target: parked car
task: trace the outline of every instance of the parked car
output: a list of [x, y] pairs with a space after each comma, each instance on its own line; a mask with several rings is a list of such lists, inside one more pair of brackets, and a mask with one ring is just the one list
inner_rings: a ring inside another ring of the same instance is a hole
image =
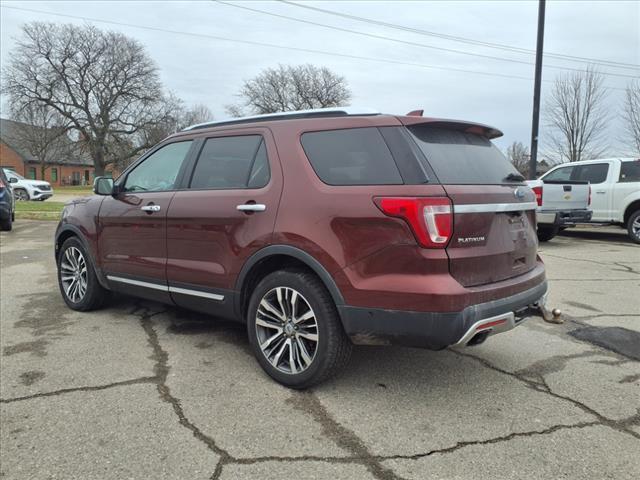
[[15, 219], [15, 200], [14, 198], [11, 184], [2, 169], [0, 167], [0, 229], [6, 231], [12, 230], [12, 224]]
[[640, 159], [628, 158], [608, 158], [576, 162], [560, 165], [550, 170], [540, 179], [544, 182], [561, 180], [586, 181], [591, 185], [591, 200], [590, 207], [593, 212], [590, 222], [594, 223], [618, 225], [627, 229], [630, 239], [636, 243], [640, 243]]
[[538, 240], [543, 241], [548, 241], [555, 237], [560, 230], [582, 223], [589, 222], [592, 216], [592, 211], [588, 208], [591, 201], [591, 188], [587, 181], [573, 181], [565, 179], [561, 175], [556, 178], [553, 174], [550, 178], [533, 180], [525, 182], [533, 189], [538, 206], [536, 212]]
[[38, 180], [29, 180], [12, 170], [4, 168], [4, 172], [9, 180], [12, 184], [15, 198], [18, 200], [38, 200], [43, 201], [49, 198], [53, 195], [53, 190], [49, 182]]
[[94, 183], [95, 195], [66, 205], [54, 239], [59, 285], [64, 300], [71, 309], [83, 311], [100, 307], [110, 290], [176, 305], [246, 323], [252, 350], [263, 369], [275, 380], [290, 387], [305, 388], [327, 379], [346, 363], [353, 344], [396, 344], [433, 349], [480, 344], [490, 335], [512, 329], [545, 301], [547, 289], [544, 264], [538, 256], [535, 228], [535, 195], [491, 141], [502, 134], [497, 129], [469, 122], [424, 118], [418, 115], [397, 116], [341, 109], [325, 109], [238, 119], [198, 125], [169, 137], [132, 165], [115, 181], [100, 176]]

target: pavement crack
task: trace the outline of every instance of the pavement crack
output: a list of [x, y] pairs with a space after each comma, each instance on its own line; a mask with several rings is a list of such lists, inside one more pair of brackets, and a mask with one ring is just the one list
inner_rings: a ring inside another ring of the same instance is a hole
[[371, 453], [362, 440], [352, 431], [342, 425], [333, 418], [317, 397], [312, 391], [306, 391], [304, 392], [295, 392], [287, 402], [292, 404], [297, 409], [311, 416], [315, 421], [321, 425], [323, 433], [325, 436], [335, 442], [338, 446], [351, 454], [350, 462], [362, 464], [376, 478], [380, 480], [397, 480], [402, 479], [390, 469], [382, 465], [379, 459]]
[[425, 453], [410, 455], [397, 455], [382, 457], [378, 457], [379, 460], [399, 460], [403, 459], [412, 460], [416, 460], [436, 454], [444, 454], [451, 453], [463, 448], [471, 446], [484, 445], [506, 442], [516, 438], [537, 436], [550, 434], [560, 430], [575, 429], [583, 428], [600, 425], [601, 421], [593, 421], [589, 422], [585, 422], [569, 425], [556, 425], [543, 430], [536, 431], [518, 432], [485, 440], [471, 441], [465, 441], [459, 442], [450, 447], [435, 449]]
[[[166, 382], [170, 368], [168, 361], [168, 354], [160, 345], [157, 333], [154, 328], [152, 318], [154, 316], [165, 312], [165, 310], [151, 313], [145, 307], [137, 307], [132, 313], [139, 316], [141, 325], [147, 336], [147, 340], [153, 352], [151, 358], [155, 361], [154, 368], [155, 377], [153, 377], [161, 400], [171, 405], [175, 414], [178, 418], [179, 424], [191, 431], [194, 437], [206, 445], [208, 449], [220, 457], [216, 471], [221, 470], [222, 466], [233, 459], [229, 453], [217, 445], [214, 439], [208, 436], [204, 433], [192, 422], [187, 418], [185, 414], [179, 399], [171, 393], [170, 389]], [[215, 473], [213, 478], [217, 478]]]
[[488, 361], [482, 358], [456, 350], [449, 350], [458, 355], [473, 359], [488, 368], [498, 372], [512, 377], [524, 383], [531, 388], [540, 392], [545, 393], [558, 399], [564, 400], [569, 402], [585, 412], [597, 418], [599, 424], [605, 425], [618, 431], [632, 436], [636, 438], [640, 439], [640, 434], [630, 429], [628, 425], [623, 421], [619, 421], [613, 420], [604, 416], [595, 410], [583, 403], [570, 397], [553, 392], [544, 379], [542, 379], [542, 384], [538, 381], [532, 380], [515, 372], [511, 372], [498, 367], [492, 364]]
[[61, 389], [53, 391], [37, 393], [36, 394], [5, 399], [0, 399], [0, 403], [10, 403], [27, 400], [63, 395], [69, 393], [99, 391], [117, 387], [149, 383], [153, 383], [156, 381], [156, 377], [142, 377], [101, 385], [77, 387]]

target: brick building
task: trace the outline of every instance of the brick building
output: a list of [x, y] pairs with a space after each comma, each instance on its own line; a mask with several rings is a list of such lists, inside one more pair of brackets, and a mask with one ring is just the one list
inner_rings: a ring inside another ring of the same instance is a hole
[[[6, 119], [0, 119], [0, 167], [8, 168], [29, 179], [46, 180], [54, 186], [75, 185], [87, 185], [93, 183], [94, 173], [93, 162], [89, 156], [77, 148], [68, 148], [75, 153], [64, 154], [48, 162], [43, 179], [42, 177], [41, 164], [21, 146], [20, 133], [25, 128], [37, 128]], [[60, 139], [72, 146], [74, 142], [69, 137], [65, 136]]]

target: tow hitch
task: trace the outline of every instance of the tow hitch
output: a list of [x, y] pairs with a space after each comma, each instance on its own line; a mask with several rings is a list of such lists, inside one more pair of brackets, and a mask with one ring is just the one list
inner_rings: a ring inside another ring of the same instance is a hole
[[538, 309], [542, 317], [546, 322], [556, 324], [561, 324], [565, 322], [561, 317], [562, 313], [560, 309], [556, 308], [549, 310], [546, 305], [546, 300], [547, 296], [545, 295], [540, 301], [533, 305], [533, 307]]

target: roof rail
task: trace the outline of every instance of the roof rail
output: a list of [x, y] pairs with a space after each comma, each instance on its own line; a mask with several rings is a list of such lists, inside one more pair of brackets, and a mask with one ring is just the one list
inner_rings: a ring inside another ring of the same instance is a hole
[[324, 108], [294, 111], [274, 113], [243, 117], [226, 119], [218, 121], [208, 122], [198, 124], [187, 127], [183, 131], [193, 130], [219, 126], [266, 121], [296, 119], [307, 118], [316, 118], [355, 115], [378, 115], [382, 113], [374, 109], [363, 108], [359, 109], [351, 107], [339, 107], [335, 108]]

